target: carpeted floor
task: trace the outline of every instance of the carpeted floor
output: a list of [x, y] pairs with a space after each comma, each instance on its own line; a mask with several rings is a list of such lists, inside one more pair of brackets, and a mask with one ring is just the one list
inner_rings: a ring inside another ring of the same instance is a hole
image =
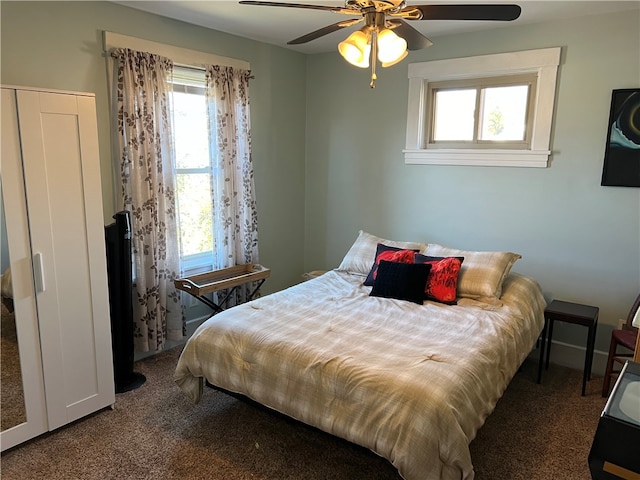
[[[107, 409], [3, 453], [1, 459], [1, 472], [3, 480], [26, 479], [194, 479], [229, 480], [401, 480], [390, 463], [367, 450], [226, 394], [207, 388], [201, 404], [193, 405], [172, 382], [173, 370], [180, 352], [177, 348], [137, 363], [134, 370], [147, 375], [147, 382], [137, 390], [117, 395], [115, 409]], [[477, 480], [553, 480], [590, 479], [587, 458], [599, 417], [606, 401], [600, 397], [601, 379], [594, 379], [589, 384], [586, 397], [580, 397], [581, 372], [553, 365], [545, 374], [542, 385], [535, 384], [536, 363], [528, 360], [514, 379], [493, 413], [470, 446]]]
[[18, 344], [15, 317], [12, 300], [2, 297], [1, 307], [0, 338], [0, 428], [4, 430], [23, 423], [26, 419]]

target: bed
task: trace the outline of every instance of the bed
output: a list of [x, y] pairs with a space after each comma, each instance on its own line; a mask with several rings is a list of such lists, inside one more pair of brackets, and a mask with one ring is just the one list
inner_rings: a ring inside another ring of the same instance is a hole
[[[185, 345], [175, 371], [175, 382], [196, 403], [202, 397], [205, 379], [217, 387], [244, 395], [272, 409], [367, 448], [389, 460], [406, 480], [445, 479], [472, 479], [474, 475], [469, 446], [521, 364], [534, 347], [543, 327], [545, 302], [539, 285], [533, 278], [510, 271], [519, 255], [509, 252], [473, 252], [411, 242], [392, 242], [362, 231], [338, 268], [311, 280], [221, 312], [203, 323]], [[417, 302], [385, 296], [372, 296], [391, 264], [395, 268], [399, 262], [378, 261], [381, 245], [394, 249], [409, 250], [435, 258], [463, 258], [458, 273], [455, 301], [447, 303], [431, 300]], [[364, 285], [376, 264], [380, 268], [373, 286]]]

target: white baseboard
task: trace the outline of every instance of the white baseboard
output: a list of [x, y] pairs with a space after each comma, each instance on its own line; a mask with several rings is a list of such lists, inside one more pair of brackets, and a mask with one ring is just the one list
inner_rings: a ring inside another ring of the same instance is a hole
[[[550, 364], [555, 364], [582, 371], [584, 367], [586, 348], [562, 342], [552, 341], [550, 360]], [[592, 374], [598, 376], [603, 376], [605, 370], [608, 352], [596, 350], [594, 352], [592, 368]], [[538, 350], [534, 350], [530, 356], [537, 361], [538, 355]]]
[[185, 339], [182, 343], [186, 342], [186, 339], [190, 338], [191, 336], [200, 325], [213, 316], [211, 315], [207, 315], [199, 317], [189, 320], [186, 323], [186, 330], [187, 330]]
[[[179, 341], [174, 341], [168, 340], [165, 344], [164, 350], [167, 350], [177, 346], [185, 344], [188, 338], [190, 338], [198, 327], [205, 321], [211, 317], [211, 315], [206, 315], [197, 318], [188, 320], [186, 323], [186, 336], [183, 340]], [[156, 351], [152, 351], [148, 352], [134, 352], [134, 362], [154, 355], [160, 352]]]

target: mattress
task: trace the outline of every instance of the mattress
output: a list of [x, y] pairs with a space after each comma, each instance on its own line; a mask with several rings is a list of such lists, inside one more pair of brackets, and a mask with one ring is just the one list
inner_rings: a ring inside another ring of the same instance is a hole
[[445, 479], [470, 479], [475, 476], [468, 446], [503, 393], [521, 363], [534, 347], [543, 327], [545, 304], [539, 284], [529, 277], [512, 272], [505, 280], [500, 302], [489, 304], [470, 299], [459, 299], [457, 305], [446, 305], [428, 301], [421, 305], [406, 301], [368, 296], [372, 288], [362, 285], [362, 276], [334, 270], [309, 281], [216, 314], [200, 326], [185, 346], [175, 370], [175, 382], [195, 403], [201, 400], [205, 378], [214, 385], [246, 396], [272, 409], [367, 448], [388, 459], [406, 480]]

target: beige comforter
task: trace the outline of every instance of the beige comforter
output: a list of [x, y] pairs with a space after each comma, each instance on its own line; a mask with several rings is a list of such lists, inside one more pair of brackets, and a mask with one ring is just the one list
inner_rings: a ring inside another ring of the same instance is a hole
[[505, 282], [501, 307], [463, 299], [456, 307], [427, 302], [423, 306], [397, 300], [369, 297], [370, 287], [361, 286], [364, 277], [331, 271], [318, 278], [217, 314], [202, 325], [187, 343], [175, 371], [175, 381], [195, 403], [201, 399], [204, 378], [214, 385], [243, 394], [282, 413], [368, 448], [389, 460], [406, 480], [447, 479], [472, 479], [474, 474], [468, 445], [495, 406], [518, 367], [534, 346], [543, 326], [544, 300], [538, 284], [530, 278], [512, 273]]

